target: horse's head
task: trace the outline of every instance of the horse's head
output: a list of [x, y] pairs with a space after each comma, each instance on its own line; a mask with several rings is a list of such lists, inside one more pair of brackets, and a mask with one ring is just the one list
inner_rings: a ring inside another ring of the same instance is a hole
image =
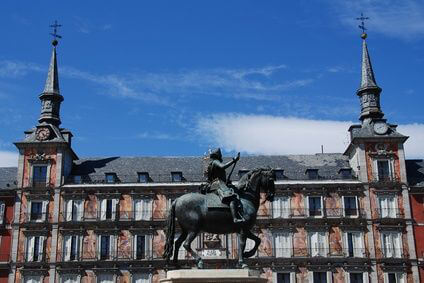
[[260, 190], [263, 190], [266, 194], [266, 200], [273, 201], [275, 192], [274, 177], [274, 171], [271, 169], [266, 169], [260, 168], [249, 172], [243, 176], [239, 183], [244, 190], [251, 190], [259, 193]]

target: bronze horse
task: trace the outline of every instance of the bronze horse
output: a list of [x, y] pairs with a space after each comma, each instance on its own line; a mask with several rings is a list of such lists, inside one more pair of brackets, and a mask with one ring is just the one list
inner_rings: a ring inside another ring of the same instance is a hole
[[[191, 243], [200, 232], [204, 232], [216, 234], [221, 234], [238, 233], [239, 240], [238, 253], [239, 258], [238, 262], [240, 267], [247, 268], [244, 259], [254, 255], [261, 241], [251, 230], [256, 221], [257, 213], [260, 203], [260, 193], [262, 189], [266, 194], [266, 200], [273, 201], [275, 191], [274, 182], [274, 172], [270, 169], [256, 169], [245, 174], [240, 180], [237, 186], [243, 209], [243, 216], [246, 221], [241, 223], [234, 223], [233, 218], [228, 207], [216, 209], [210, 208], [222, 206], [218, 197], [214, 194], [189, 193], [182, 196], [173, 201], [168, 217], [168, 226], [166, 240], [165, 251], [163, 257], [169, 261], [174, 251], [173, 263], [178, 267], [178, 252], [183, 242], [183, 247], [195, 258], [198, 268], [203, 268], [203, 262], [200, 256], [191, 249]], [[181, 234], [175, 242], [175, 251], [174, 249], [175, 223], [176, 218], [181, 228]], [[249, 251], [244, 252], [247, 238], [254, 240], [255, 246]]]

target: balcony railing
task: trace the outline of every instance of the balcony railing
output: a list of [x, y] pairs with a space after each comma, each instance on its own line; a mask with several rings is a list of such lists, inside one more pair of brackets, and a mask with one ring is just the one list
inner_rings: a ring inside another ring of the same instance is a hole
[[403, 218], [403, 214], [401, 210], [398, 208], [378, 208], [377, 211], [377, 217], [380, 218]]
[[399, 248], [393, 248], [389, 249], [383, 249], [382, 252], [382, 257], [385, 258], [402, 258], [404, 257], [403, 253], [403, 249]]
[[393, 174], [385, 174], [373, 173], [372, 176], [371, 183], [398, 183], [400, 182], [400, 178], [397, 176]]
[[81, 261], [88, 260], [86, 261], [99, 260], [105, 261], [134, 260], [153, 260], [153, 250], [144, 250], [138, 251], [128, 250], [124, 251], [120, 250], [116, 251], [116, 250], [113, 251], [105, 249], [105, 250], [100, 252], [98, 251], [92, 252], [88, 251], [84, 251], [81, 253], [77, 253], [71, 254], [64, 252], [58, 252], [58, 260], [63, 262], [76, 261]]
[[62, 211], [59, 215], [59, 221], [69, 223], [77, 223], [87, 221], [143, 221], [162, 220], [166, 218], [168, 214], [168, 210], [158, 210], [156, 209], [152, 211], [135, 211], [131, 210], [127, 211], [121, 211], [117, 210], [114, 214], [110, 213], [96, 211], [74, 212], [70, 214]]
[[22, 213], [22, 219], [24, 223], [43, 223], [48, 222], [49, 214], [46, 212], [41, 213], [41, 212], [26, 212]]
[[48, 255], [44, 252], [39, 252], [35, 253], [27, 253], [25, 256], [25, 262], [46, 262], [48, 259]]
[[333, 208], [313, 209], [301, 208], [283, 209], [285, 208], [277, 209], [273, 208], [271, 211], [271, 217], [275, 219], [280, 218], [302, 218], [306, 217], [317, 218], [321, 217], [332, 218], [353, 218], [364, 217], [367, 215], [363, 209], [351, 209], [337, 208]]

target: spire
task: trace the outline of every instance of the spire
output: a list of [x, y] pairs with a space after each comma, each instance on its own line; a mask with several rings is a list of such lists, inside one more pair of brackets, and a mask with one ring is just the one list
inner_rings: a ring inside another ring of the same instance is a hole
[[57, 38], [61, 38], [57, 33], [57, 28], [61, 25], [57, 25], [57, 20], [54, 25], [50, 26], [55, 28], [53, 33], [54, 39], [52, 42], [53, 48], [47, 77], [43, 93], [38, 97], [41, 101], [42, 106], [41, 113], [39, 120], [40, 124], [44, 123], [51, 124], [57, 126], [61, 125], [60, 116], [60, 105], [63, 100], [63, 96], [60, 95], [59, 82], [59, 77], [58, 73], [57, 60], [56, 47], [58, 44]]
[[360, 99], [361, 109], [360, 119], [363, 123], [368, 122], [375, 120], [382, 119], [385, 114], [381, 111], [380, 102], [380, 94], [382, 90], [377, 84], [375, 78], [368, 50], [366, 41], [367, 35], [364, 30], [366, 30], [364, 20], [369, 19], [361, 13], [361, 17], [356, 19], [361, 21], [361, 25], [359, 27], [362, 31], [361, 37], [363, 41], [362, 44], [362, 55], [361, 78], [361, 83], [357, 93]]

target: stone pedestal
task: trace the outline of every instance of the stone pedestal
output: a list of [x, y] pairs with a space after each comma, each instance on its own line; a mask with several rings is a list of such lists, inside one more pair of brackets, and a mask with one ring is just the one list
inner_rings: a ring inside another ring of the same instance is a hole
[[248, 283], [252, 282], [257, 283], [265, 283], [268, 281], [264, 278], [260, 278], [260, 274], [259, 271], [246, 269], [198, 269], [186, 270], [183, 269], [179, 270], [168, 271], [166, 279], [161, 279], [160, 282], [163, 283], [201, 283], [208, 282], [206, 283], [239, 282]]

